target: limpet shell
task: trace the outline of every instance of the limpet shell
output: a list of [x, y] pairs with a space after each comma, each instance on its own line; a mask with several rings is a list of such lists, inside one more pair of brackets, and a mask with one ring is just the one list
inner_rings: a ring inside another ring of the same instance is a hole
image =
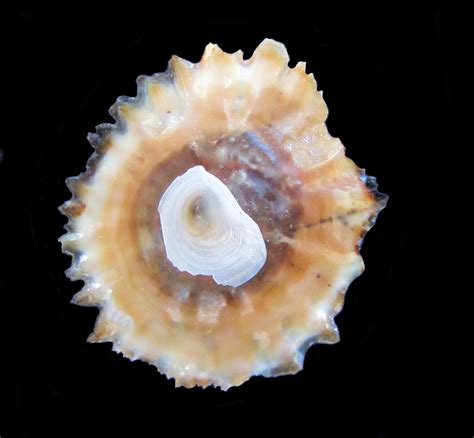
[[[287, 51], [281, 43], [265, 39], [247, 61], [240, 51], [230, 54], [209, 43], [200, 62], [194, 64], [173, 55], [167, 72], [138, 78], [137, 98], [120, 97], [110, 110], [117, 123], [100, 125], [88, 138], [95, 150], [84, 173], [66, 180], [73, 196], [60, 209], [70, 219], [61, 240], [64, 252], [73, 256], [68, 278], [86, 283], [73, 299], [74, 304], [101, 308], [89, 342], [113, 342], [113, 349], [129, 358], [146, 361], [180, 385], [188, 387], [213, 385], [225, 389], [243, 383], [254, 375], [272, 376], [295, 373], [302, 368], [305, 352], [314, 343], [336, 343], [340, 338], [333, 318], [341, 309], [347, 287], [365, 268], [358, 248], [388, 198], [378, 192], [376, 182], [346, 157], [342, 143], [328, 133], [325, 123], [328, 110], [312, 74], [306, 74], [304, 62], [289, 69]], [[266, 256], [262, 267], [243, 283], [235, 287], [216, 282], [211, 275], [197, 275], [176, 268], [167, 256], [158, 206], [167, 188], [176, 178], [199, 165], [226, 185], [243, 211], [257, 225], [265, 242]]]

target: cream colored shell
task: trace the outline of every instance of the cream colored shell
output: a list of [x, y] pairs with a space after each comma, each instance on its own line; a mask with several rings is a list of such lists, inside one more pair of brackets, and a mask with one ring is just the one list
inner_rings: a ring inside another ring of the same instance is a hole
[[[90, 342], [113, 342], [113, 349], [127, 357], [151, 363], [181, 386], [218, 386], [224, 389], [243, 383], [253, 375], [272, 376], [300, 371], [306, 350], [314, 342], [335, 343], [339, 338], [334, 316], [341, 310], [345, 290], [364, 268], [359, 249], [362, 238], [386, 203], [386, 196], [377, 192], [375, 182], [346, 157], [342, 143], [329, 135], [325, 123], [328, 111], [312, 75], [306, 74], [304, 62], [289, 69], [287, 51], [282, 44], [265, 39], [247, 61], [240, 51], [229, 55], [213, 44], [207, 45], [202, 60], [196, 64], [172, 56], [167, 73], [138, 78], [138, 98], [120, 98], [111, 110], [117, 125], [100, 125], [88, 138], [96, 150], [84, 174], [66, 181], [74, 196], [61, 209], [69, 218], [66, 234], [60, 239], [65, 252], [74, 256], [68, 275], [72, 280], [82, 279], [86, 284], [72, 301], [77, 304], [101, 308]], [[260, 226], [269, 254], [257, 275], [238, 287], [217, 286], [214, 280], [178, 271], [164, 255], [158, 205], [163, 193], [177, 176], [206, 160], [214, 165], [213, 171], [234, 192], [244, 210]], [[245, 203], [247, 194], [257, 195], [266, 187], [260, 202]], [[261, 210], [270, 204], [268, 212]]]

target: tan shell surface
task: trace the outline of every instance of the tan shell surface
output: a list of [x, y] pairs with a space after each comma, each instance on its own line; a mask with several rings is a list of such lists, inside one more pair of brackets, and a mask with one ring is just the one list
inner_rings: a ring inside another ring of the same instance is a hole
[[[342, 307], [344, 293], [353, 279], [363, 271], [363, 263], [358, 251], [362, 238], [387, 200], [372, 187], [373, 181], [348, 158], [340, 141], [330, 136], [325, 125], [328, 111], [312, 75], [307, 75], [303, 63], [290, 70], [285, 46], [266, 39], [248, 60], [242, 60], [242, 53], [228, 54], [211, 44], [207, 46], [201, 62], [194, 64], [173, 56], [167, 73], [138, 78], [138, 98], [121, 98], [111, 109], [117, 125], [102, 125], [89, 138], [96, 150], [85, 173], [67, 181], [74, 197], [61, 207], [69, 219], [67, 233], [61, 239], [64, 251], [73, 255], [69, 278], [85, 280], [85, 287], [72, 299], [76, 304], [100, 307], [101, 311], [89, 340], [113, 342], [115, 350], [132, 359], [140, 359], [154, 365], [179, 385], [219, 386], [224, 389], [240, 384], [254, 375], [275, 375], [295, 372], [301, 369], [306, 348], [314, 342], [337, 343], [338, 332], [333, 319]], [[250, 281], [236, 288], [218, 286], [208, 277], [191, 275], [177, 271], [164, 256], [157, 206], [164, 191], [176, 177], [194, 165], [202, 165], [226, 184], [245, 208], [244, 196], [239, 191], [239, 184], [258, 185], [255, 194], [265, 185], [265, 199], [282, 199], [284, 209], [265, 212], [258, 197], [249, 201], [247, 211], [262, 229], [269, 255], [266, 266]], [[258, 151], [253, 155], [238, 155], [244, 148]], [[258, 183], [249, 182], [249, 175], [258, 179]]]

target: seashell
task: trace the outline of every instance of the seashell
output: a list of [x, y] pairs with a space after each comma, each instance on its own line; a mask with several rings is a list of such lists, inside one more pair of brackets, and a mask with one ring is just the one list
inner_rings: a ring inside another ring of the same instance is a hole
[[73, 196], [60, 209], [70, 219], [61, 240], [64, 252], [73, 256], [68, 278], [85, 281], [84, 288], [73, 297], [74, 304], [101, 308], [89, 342], [113, 342], [113, 349], [129, 358], [147, 361], [178, 384], [186, 387], [215, 385], [223, 389], [239, 385], [254, 375], [273, 376], [296, 373], [302, 368], [305, 352], [314, 343], [336, 343], [340, 338], [333, 318], [342, 308], [345, 291], [365, 267], [359, 252], [362, 239], [386, 204], [387, 196], [377, 192], [377, 183], [347, 157], [342, 143], [328, 133], [325, 123], [328, 111], [313, 76], [306, 74], [304, 62], [289, 69], [286, 47], [272, 40], [264, 40], [247, 61], [240, 51], [230, 55], [211, 43], [197, 65], [173, 56], [165, 73], [139, 77], [137, 98], [120, 97], [110, 111], [117, 123], [101, 125], [88, 138], [95, 150], [83, 174], [66, 180]]
[[211, 275], [217, 284], [237, 287], [254, 277], [266, 261], [266, 247], [258, 225], [244, 212], [228, 188], [216, 177], [205, 170], [203, 166], [195, 166], [174, 180], [166, 190], [161, 199], [158, 206], [166, 256], [177, 269], [188, 272], [193, 275]]

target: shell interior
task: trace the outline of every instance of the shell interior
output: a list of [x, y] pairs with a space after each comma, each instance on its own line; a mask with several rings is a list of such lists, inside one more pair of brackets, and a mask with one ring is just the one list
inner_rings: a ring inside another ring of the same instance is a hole
[[[195, 64], [174, 56], [166, 73], [138, 77], [138, 93], [136, 98], [120, 97], [110, 111], [117, 123], [101, 125], [88, 138], [95, 150], [83, 174], [66, 180], [73, 195], [60, 209], [69, 219], [62, 241], [63, 251], [74, 256], [67, 274], [72, 280], [82, 279], [86, 285], [73, 297], [73, 303], [101, 308], [90, 342], [112, 342], [114, 350], [129, 358], [147, 361], [183, 387], [216, 385], [224, 389], [241, 384], [253, 375], [272, 376], [297, 372], [302, 368], [305, 352], [314, 342], [335, 343], [340, 338], [333, 318], [342, 308], [345, 290], [364, 269], [359, 250], [363, 237], [388, 199], [377, 191], [377, 183], [345, 156], [343, 144], [328, 133], [325, 123], [328, 110], [312, 74], [306, 74], [304, 62], [289, 69], [286, 47], [272, 40], [263, 40], [249, 60], [244, 60], [240, 51], [229, 55], [213, 44], [208, 45], [200, 62]], [[191, 170], [190, 182], [167, 201], [174, 182]], [[186, 222], [185, 214], [193, 209], [206, 217]], [[202, 229], [203, 224], [216, 224], [217, 237]], [[196, 201], [199, 188], [204, 189], [204, 195]]]

